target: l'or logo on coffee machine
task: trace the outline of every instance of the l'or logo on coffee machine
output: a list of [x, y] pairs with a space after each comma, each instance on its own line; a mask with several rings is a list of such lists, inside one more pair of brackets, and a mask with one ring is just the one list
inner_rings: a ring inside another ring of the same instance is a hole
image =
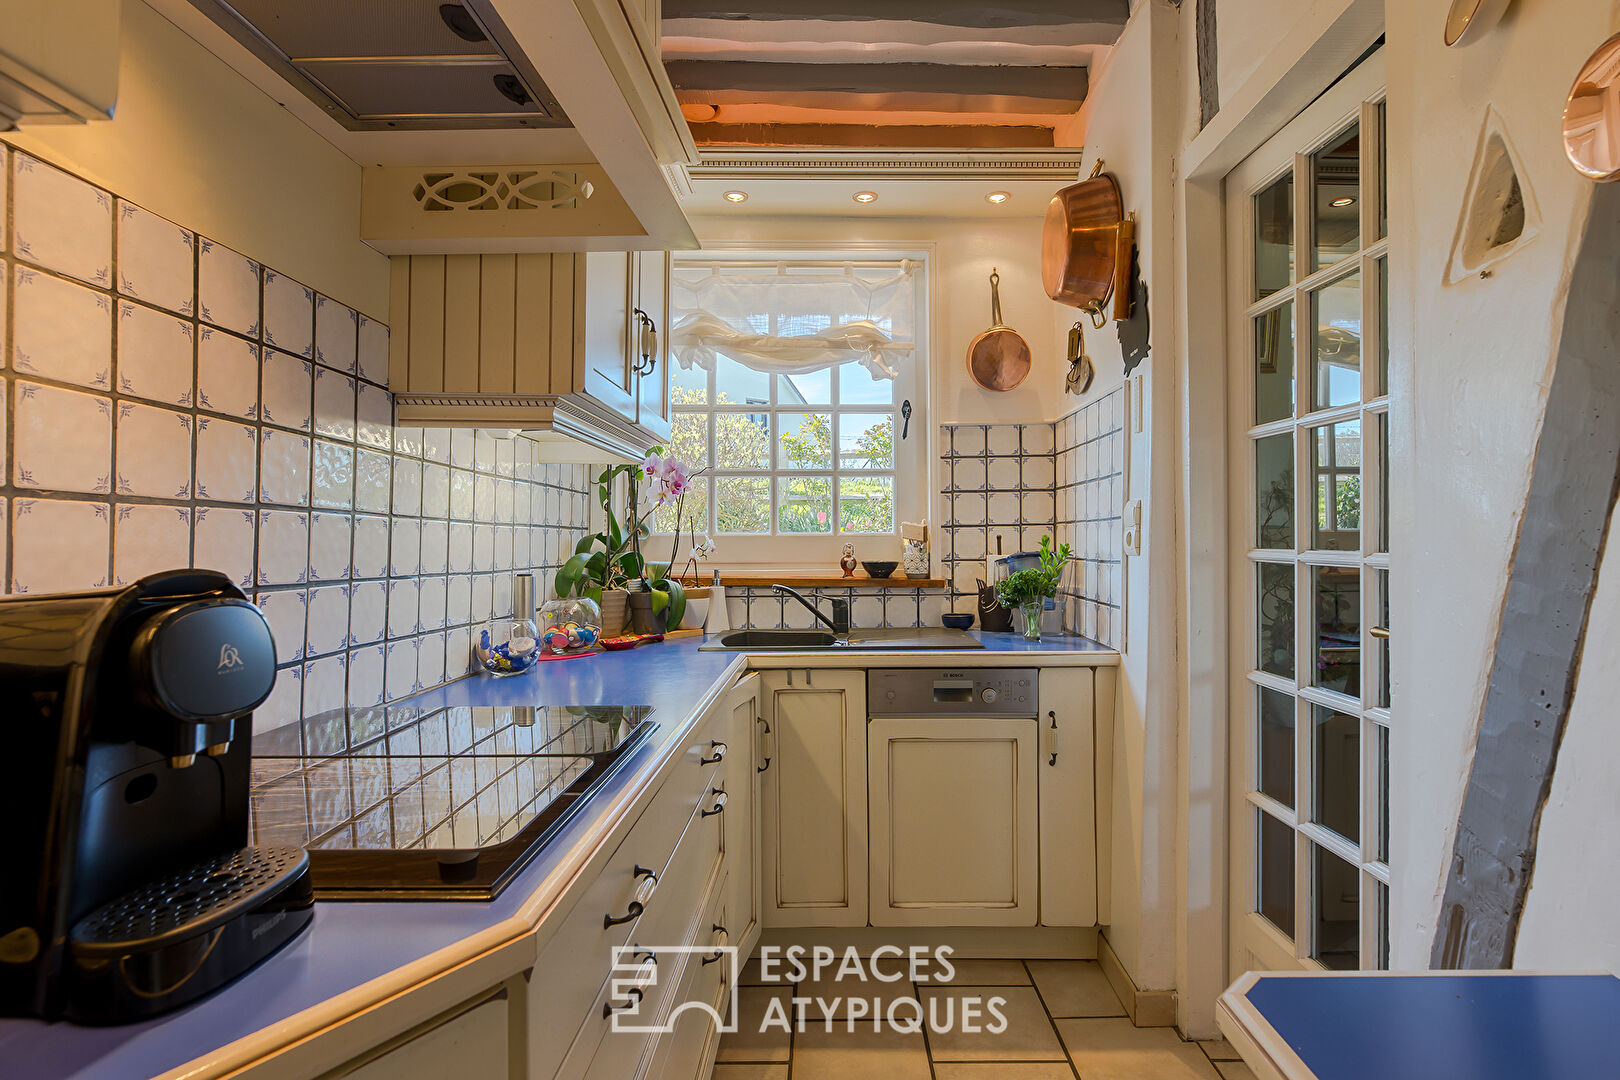
[[228, 642], [222, 643], [216, 673], [220, 673], [237, 670], [243, 667], [244, 663], [240, 656], [237, 648]]

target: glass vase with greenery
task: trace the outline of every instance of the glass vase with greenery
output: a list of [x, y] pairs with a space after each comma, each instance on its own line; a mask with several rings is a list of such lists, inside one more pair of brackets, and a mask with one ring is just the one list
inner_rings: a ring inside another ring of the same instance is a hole
[[1068, 543], [1053, 550], [1050, 536], [1041, 539], [1038, 566], [1014, 572], [994, 585], [997, 600], [1004, 606], [1020, 613], [1023, 623], [1023, 636], [1028, 640], [1039, 640], [1041, 636], [1041, 622], [1047, 600], [1055, 597], [1066, 565], [1073, 557]]

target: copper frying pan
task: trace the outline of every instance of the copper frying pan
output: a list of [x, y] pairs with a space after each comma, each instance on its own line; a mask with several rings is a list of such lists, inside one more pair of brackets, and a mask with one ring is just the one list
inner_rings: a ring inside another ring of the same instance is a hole
[[993, 325], [974, 338], [968, 351], [967, 364], [971, 377], [981, 386], [989, 390], [1001, 392], [1012, 390], [1024, 381], [1032, 366], [1031, 351], [1026, 341], [1018, 332], [1003, 324], [999, 295], [999, 275], [994, 266], [990, 275]]
[[1114, 290], [1123, 211], [1120, 189], [1112, 174], [1102, 173], [1058, 191], [1049, 203], [1043, 228], [1042, 245], [1042, 279], [1048, 295], [1055, 301], [1092, 312], [1094, 326], [1102, 326], [1102, 308]]

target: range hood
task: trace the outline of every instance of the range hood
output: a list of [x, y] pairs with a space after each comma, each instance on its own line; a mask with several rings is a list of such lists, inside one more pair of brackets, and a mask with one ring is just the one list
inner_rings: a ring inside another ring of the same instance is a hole
[[567, 128], [570, 121], [510, 37], [488, 0], [447, 3], [428, 0], [194, 0], [193, 5], [344, 127], [353, 131]]

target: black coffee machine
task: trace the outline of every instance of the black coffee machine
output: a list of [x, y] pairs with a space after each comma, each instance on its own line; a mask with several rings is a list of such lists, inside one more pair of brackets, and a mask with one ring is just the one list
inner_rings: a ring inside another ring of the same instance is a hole
[[188, 569], [149, 576], [124, 589], [0, 599], [0, 710], [9, 775], [0, 786], [0, 817], [7, 825], [11, 855], [0, 879], [0, 1013], [113, 1024], [149, 1017], [192, 1001], [239, 975], [306, 928], [314, 915], [307, 856], [300, 848], [247, 848], [252, 710], [267, 698], [275, 679], [275, 648], [264, 616], [222, 574]]

